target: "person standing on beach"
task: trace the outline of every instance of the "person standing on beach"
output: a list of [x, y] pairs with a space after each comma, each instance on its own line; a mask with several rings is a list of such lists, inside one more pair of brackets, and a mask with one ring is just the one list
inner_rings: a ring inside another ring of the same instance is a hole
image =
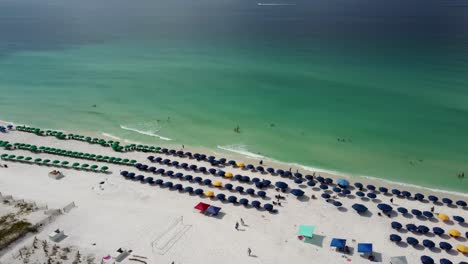
[[244, 220], [241, 218], [240, 219], [241, 225], [244, 226], [245, 226]]
[[393, 198], [392, 199], [391, 197], [390, 202], [393, 203]]
[[248, 256], [251, 256], [252, 251], [251, 250], [249, 247], [247, 251], [248, 252]]
[[238, 230], [239, 224], [240, 223], [236, 222], [235, 227], [236, 230]]

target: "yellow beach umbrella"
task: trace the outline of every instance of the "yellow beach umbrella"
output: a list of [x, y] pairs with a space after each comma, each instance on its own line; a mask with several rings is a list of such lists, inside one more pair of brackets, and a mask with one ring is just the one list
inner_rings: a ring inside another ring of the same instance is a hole
[[218, 187], [222, 187], [222, 183], [219, 181], [215, 181], [213, 184], [213, 186]]
[[455, 237], [459, 237], [461, 234], [458, 230], [454, 229], [450, 229], [448, 232], [450, 236]]
[[236, 166], [239, 167], [245, 167], [245, 164], [242, 162], [236, 162]]
[[449, 217], [445, 214], [440, 213], [439, 215], [438, 213], [438, 218], [442, 220], [443, 221], [448, 221], [449, 219]]
[[458, 244], [457, 246], [457, 250], [461, 252], [462, 253], [468, 253], [468, 247], [461, 244]]
[[205, 196], [209, 197], [213, 197], [214, 196], [214, 192], [210, 190], [205, 192]]
[[233, 176], [234, 175], [230, 172], [226, 172], [224, 176], [227, 178], [232, 178]]

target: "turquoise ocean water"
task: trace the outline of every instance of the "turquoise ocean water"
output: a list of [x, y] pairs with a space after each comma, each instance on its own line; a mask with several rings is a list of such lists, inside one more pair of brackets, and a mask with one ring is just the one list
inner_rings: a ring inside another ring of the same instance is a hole
[[[372, 1], [359, 0], [352, 5], [344, 1], [321, 2], [287, 1], [269, 3], [290, 5], [260, 5], [253, 1], [144, 1], [137, 3], [126, 1], [86, 1], [78, 3], [70, 1], [22, 2], [0, 0], [0, 119], [44, 127], [97, 132], [154, 144], [181, 144], [214, 148], [220, 147], [260, 154], [277, 160], [360, 175], [365, 175], [435, 188], [467, 192], [468, 180], [457, 179], [457, 173], [468, 170], [468, 43], [466, 2], [420, 1], [382, 1], [378, 5]], [[238, 125], [241, 133], [232, 131]]]

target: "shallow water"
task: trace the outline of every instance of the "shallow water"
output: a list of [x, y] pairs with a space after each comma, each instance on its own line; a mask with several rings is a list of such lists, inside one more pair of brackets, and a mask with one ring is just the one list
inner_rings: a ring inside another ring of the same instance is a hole
[[[103, 132], [119, 137], [156, 144], [182, 144], [214, 148], [222, 146], [263, 155], [274, 159], [333, 170], [464, 192], [468, 191], [468, 181], [456, 178], [460, 171], [468, 172], [468, 87], [468, 9], [461, 7], [468, 2], [416, 1], [384, 1], [379, 4], [363, 0], [351, 4], [344, 1], [280, 1], [295, 4], [287, 6], [264, 6], [252, 1], [179, 1], [118, 1], [111, 5], [106, 1], [47, 1], [48, 5], [0, 0], [0, 119], [51, 128]], [[239, 125], [240, 133], [232, 131]]]

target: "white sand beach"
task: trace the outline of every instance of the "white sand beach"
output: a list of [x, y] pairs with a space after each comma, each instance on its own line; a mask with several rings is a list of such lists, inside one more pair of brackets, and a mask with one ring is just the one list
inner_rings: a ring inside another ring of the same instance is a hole
[[[338, 195], [334, 200], [343, 203], [339, 209], [321, 197], [323, 190], [295, 183], [290, 179], [229, 167], [222, 169], [233, 173], [270, 180], [273, 184], [277, 181], [286, 182], [291, 188], [304, 190], [305, 194], [301, 200], [289, 193], [276, 192], [275, 188], [265, 188], [266, 199], [211, 186], [207, 186], [139, 170], [133, 167], [91, 161], [87, 163], [109, 166], [109, 174], [0, 160], [1, 165], [7, 164], [8, 168], [0, 167], [0, 190], [2, 194], [43, 204], [47, 204], [49, 208], [61, 208], [73, 202], [76, 206], [69, 211], [59, 215], [36, 234], [21, 239], [7, 249], [0, 252], [0, 264], [25, 263], [18, 256], [19, 249], [31, 245], [35, 236], [41, 240], [47, 240], [50, 233], [57, 229], [64, 230], [66, 237], [56, 244], [62, 248], [70, 247], [79, 251], [85, 256], [94, 255], [94, 263], [101, 263], [102, 257], [115, 255], [119, 248], [130, 250], [129, 255], [119, 263], [203, 263], [265, 263], [269, 264], [296, 263], [371, 263], [357, 252], [357, 243], [372, 243], [376, 263], [390, 263], [391, 257], [406, 256], [408, 263], [421, 263], [421, 255], [431, 256], [437, 264], [443, 257], [455, 263], [468, 262], [468, 255], [456, 251], [457, 244], [468, 245], [465, 234], [468, 230], [468, 225], [451, 220], [445, 222], [437, 218], [419, 218], [394, 212], [398, 206], [427, 212], [434, 206], [434, 212], [446, 214], [451, 218], [456, 215], [468, 220], [468, 208], [439, 204], [377, 193], [377, 200], [363, 199], [354, 195], [357, 190], [352, 190], [352, 196]], [[59, 140], [53, 137], [42, 137], [18, 131], [10, 131], [0, 134], [0, 140], [25, 143], [110, 156], [134, 159], [141, 163], [178, 172], [247, 188], [254, 188], [251, 183], [243, 183], [230, 179], [149, 162], [146, 157], [150, 155], [211, 168], [207, 162], [164, 154], [135, 152], [119, 153], [99, 145], [72, 140]], [[128, 171], [162, 180], [224, 194], [259, 201], [263, 204], [275, 201], [275, 195], [280, 194], [286, 197], [281, 206], [275, 206], [276, 213], [196, 195], [126, 179], [120, 175], [120, 171]], [[451, 193], [444, 193], [416, 187], [404, 187], [373, 179], [359, 179], [364, 185], [371, 184], [418, 193], [437, 196], [466, 201], [466, 197]], [[437, 226], [445, 230], [456, 229], [461, 232], [461, 237], [439, 236], [429, 233], [425, 234], [406, 231], [404, 226], [410, 223], [427, 226], [431, 229]], [[83, 163], [83, 160], [21, 150], [7, 150], [0, 148], [1, 153], [62, 160]], [[207, 216], [194, 209], [200, 201], [223, 208], [219, 216]], [[316, 226], [315, 233], [309, 243], [299, 240], [297, 234], [300, 224]], [[329, 245], [333, 238], [346, 238], [350, 253], [337, 252]], [[405, 240], [410, 236], [419, 240], [420, 246], [413, 247], [404, 242], [397, 244], [389, 240], [389, 234], [398, 234]], [[376, 206], [380, 203], [390, 204], [394, 210], [390, 217], [377, 215], [380, 211]], [[258, 160], [234, 154], [225, 153], [224, 157], [258, 165]], [[365, 215], [359, 215], [351, 208], [354, 203], [364, 204], [370, 211]], [[48, 177], [48, 172], [59, 169], [65, 176], [58, 180]], [[448, 252], [438, 249], [441, 240], [449, 243], [455, 248]], [[287, 170], [289, 165], [266, 161], [264, 165]], [[437, 246], [431, 250], [421, 245], [424, 239], [432, 240]], [[403, 231], [391, 229], [391, 221], [399, 221], [403, 226]], [[184, 150], [209, 154], [207, 150], [185, 146]], [[343, 176], [316, 172], [335, 181]], [[37, 263], [46, 263], [41, 254], [36, 254]], [[242, 218], [245, 223], [236, 230], [235, 225]], [[313, 174], [300, 168], [291, 168], [305, 174]], [[358, 179], [345, 176], [352, 183]], [[247, 249], [252, 249], [252, 256], [248, 256]], [[329, 189], [331, 196], [337, 195]], [[318, 198], [311, 199], [312, 194]]]

